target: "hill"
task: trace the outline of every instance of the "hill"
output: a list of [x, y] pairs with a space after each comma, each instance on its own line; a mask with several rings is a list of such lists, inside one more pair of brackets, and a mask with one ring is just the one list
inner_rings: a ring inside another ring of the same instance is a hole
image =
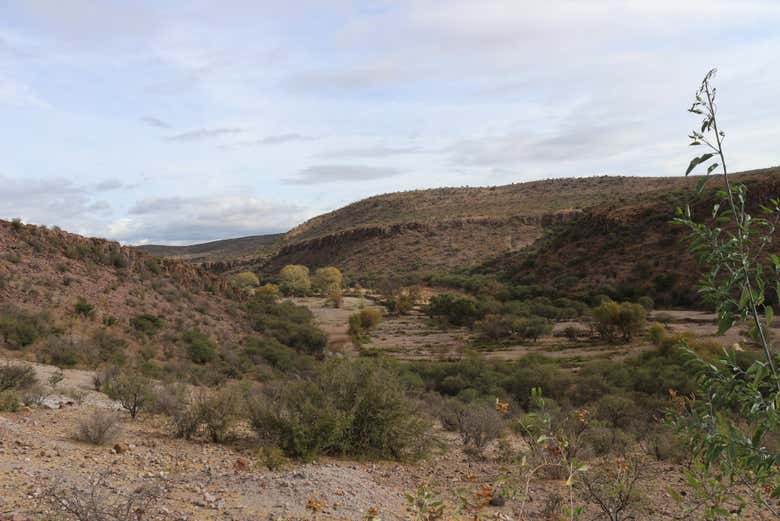
[[136, 249], [157, 256], [176, 259], [200, 265], [216, 271], [223, 271], [238, 263], [242, 259], [249, 258], [255, 260], [271, 254], [275, 249], [275, 245], [283, 238], [285, 234], [268, 234], [221, 240], [187, 246], [149, 245], [136, 246]]
[[[599, 177], [556, 179], [489, 187], [444, 188], [393, 193], [371, 197], [309, 220], [283, 235], [228, 240], [174, 249], [143, 247], [148, 252], [179, 257], [220, 272], [253, 269], [270, 277], [287, 264], [303, 264], [313, 268], [328, 265], [338, 266], [353, 280], [369, 283], [381, 277], [419, 275], [476, 268], [483, 272], [497, 272], [511, 280], [559, 285], [566, 294], [599, 291], [620, 295], [645, 290], [663, 302], [685, 303], [695, 300], [694, 283], [691, 278], [693, 263], [680, 243], [681, 231], [667, 225], [676, 208], [691, 201], [698, 177]], [[736, 174], [734, 179], [759, 184], [771, 193], [771, 183], [780, 173], [780, 167]], [[263, 255], [254, 257], [248, 252], [260, 244], [262, 240]], [[721, 181], [714, 175], [708, 193]]]
[[[98, 367], [106, 365], [140, 364], [147, 374], [161, 378], [177, 377], [188, 381], [212, 383], [228, 377], [271, 370], [263, 359], [249, 354], [246, 346], [255, 343], [285, 344], [292, 333], [307, 334], [307, 346], [319, 346], [318, 332], [308, 325], [308, 318], [291, 308], [277, 309], [273, 303], [256, 307], [224, 278], [193, 265], [170, 259], [161, 259], [115, 242], [85, 237], [54, 229], [0, 220], [0, 358], [20, 358], [67, 367]], [[280, 314], [270, 326], [263, 321], [273, 313]], [[279, 335], [275, 328], [285, 328], [286, 338]]]
[[[572, 219], [548, 230], [544, 237], [528, 248], [499, 256], [471, 271], [480, 274], [490, 274], [509, 284], [531, 286], [546, 286], [551, 293], [577, 298], [602, 294], [621, 300], [633, 300], [644, 295], [652, 297], [658, 304], [669, 306], [691, 306], [701, 304], [697, 289], [700, 270], [689, 248], [687, 229], [671, 223], [675, 210], [690, 205], [693, 213], [700, 220], [709, 218], [714, 203], [721, 201], [715, 192], [723, 187], [722, 177], [713, 177], [701, 195], [694, 195], [690, 183], [699, 181], [693, 177], [684, 184], [673, 178], [667, 190], [646, 192], [634, 201], [608, 201], [585, 210]], [[767, 204], [770, 198], [780, 194], [780, 167], [734, 175], [732, 181], [744, 183], [748, 187], [750, 210], [753, 215], [760, 215], [759, 205]]]
[[[549, 180], [485, 188], [447, 188], [390, 194], [369, 198], [315, 218], [290, 231], [286, 236], [278, 253], [262, 265], [261, 271], [272, 274], [286, 264], [299, 263], [314, 267], [330, 264], [338, 266], [354, 278], [368, 281], [387, 274], [402, 275], [461, 270], [507, 255], [524, 255], [529, 249], [540, 250], [549, 242], [539, 242], [553, 231], [566, 226], [577, 229], [597, 218], [606, 219], [600, 229], [608, 238], [614, 219], [627, 222], [650, 208], [662, 219], [669, 220], [678, 204], [685, 204], [699, 179], [694, 177], [601, 177]], [[610, 250], [604, 249], [594, 256], [579, 258], [580, 263], [597, 265], [610, 264]], [[638, 240], [636, 253], [640, 255], [643, 241], [658, 230], [644, 229], [639, 221], [632, 233]], [[770, 178], [780, 172], [777, 168], [736, 176], [745, 179]], [[557, 262], [558, 253], [551, 253], [550, 261]], [[596, 253], [592, 248], [584, 248], [583, 253]], [[593, 229], [594, 234], [586, 239], [595, 239], [597, 230]], [[623, 261], [631, 262], [630, 256]]]

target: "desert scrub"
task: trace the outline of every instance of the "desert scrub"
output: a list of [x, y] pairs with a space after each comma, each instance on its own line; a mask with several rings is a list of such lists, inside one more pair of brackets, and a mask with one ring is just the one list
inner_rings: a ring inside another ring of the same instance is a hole
[[248, 404], [250, 422], [262, 440], [280, 446], [288, 456], [310, 460], [319, 454], [342, 455], [397, 459], [413, 459], [422, 455], [428, 446], [428, 423], [420, 417], [413, 403], [406, 395], [396, 370], [386, 363], [370, 359], [334, 360], [326, 362], [314, 377], [308, 380], [281, 383], [254, 394]]
[[23, 390], [34, 386], [37, 382], [35, 371], [31, 366], [19, 364], [6, 363], [0, 366], [0, 391], [15, 390]]
[[189, 359], [196, 364], [205, 364], [212, 361], [216, 358], [217, 354], [216, 347], [209, 337], [196, 329], [185, 332], [182, 336], [181, 341]]
[[142, 375], [139, 371], [132, 369], [124, 369], [117, 372], [116, 376], [103, 386], [103, 391], [112, 399], [117, 401], [130, 415], [134, 419], [150, 400], [151, 396], [151, 383], [149, 379]]
[[349, 326], [348, 333], [355, 343], [359, 345], [365, 338], [371, 330], [375, 328], [381, 321], [382, 316], [381, 311], [375, 308], [365, 308], [349, 317]]
[[119, 419], [115, 412], [97, 409], [82, 417], [78, 420], [76, 430], [73, 437], [77, 440], [95, 445], [102, 445], [111, 441], [115, 438], [119, 431]]

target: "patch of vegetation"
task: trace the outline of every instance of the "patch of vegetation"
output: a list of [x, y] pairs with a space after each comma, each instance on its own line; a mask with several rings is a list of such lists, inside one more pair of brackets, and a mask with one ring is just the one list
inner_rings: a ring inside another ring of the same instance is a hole
[[261, 439], [280, 447], [290, 456], [310, 460], [319, 454], [346, 455], [398, 459], [416, 458], [423, 453], [427, 445], [427, 424], [415, 412], [415, 407], [400, 384], [397, 371], [386, 363], [371, 359], [333, 360], [324, 364], [313, 378], [302, 381], [280, 383], [253, 397], [249, 405], [251, 422]]
[[18, 350], [30, 345], [38, 339], [46, 334], [49, 330], [47, 318], [43, 315], [37, 314], [32, 314], [11, 308], [0, 311], [0, 334], [4, 343], [9, 349]]
[[304, 353], [316, 356], [321, 355], [326, 347], [327, 341], [325, 334], [313, 324], [313, 315], [308, 309], [302, 306], [298, 306], [288, 301], [277, 303], [258, 298], [250, 302], [247, 306], [248, 315], [253, 324], [254, 329], [275, 339], [282, 344], [286, 345]]
[[158, 316], [150, 314], [140, 314], [130, 318], [130, 326], [139, 333], [149, 337], [156, 335], [162, 328], [164, 324], [164, 322], [162, 318]]
[[203, 333], [196, 329], [187, 331], [181, 336], [181, 341], [186, 351], [188, 358], [193, 362], [197, 364], [205, 364], [214, 360], [217, 356], [217, 351], [213, 342]]

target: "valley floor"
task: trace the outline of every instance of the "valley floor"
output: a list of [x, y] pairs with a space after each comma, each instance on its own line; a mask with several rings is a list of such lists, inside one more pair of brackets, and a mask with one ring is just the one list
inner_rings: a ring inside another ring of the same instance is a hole
[[[443, 519], [552, 519], [544, 513], [558, 497], [565, 497], [568, 491], [563, 479], [534, 479], [525, 494], [519, 465], [489, 450], [485, 459], [476, 460], [463, 454], [458, 435], [436, 430], [439, 448], [421, 463], [365, 462], [326, 459], [307, 464], [289, 462], [281, 470], [269, 471], [260, 464], [251, 431], [238, 431], [231, 442], [223, 445], [174, 439], [164, 418], [144, 415], [133, 421], [123, 413], [122, 430], [116, 441], [102, 447], [81, 443], [73, 439], [78, 419], [96, 409], [117, 409], [117, 405], [101, 393], [92, 390], [90, 371], [64, 370], [64, 379], [57, 387], [81, 398], [77, 401], [53, 391], [41, 406], [0, 415], [0, 519], [16, 521], [66, 519], [46, 499], [51, 486], [76, 485], [87, 490], [89, 481], [105, 473], [107, 486], [96, 491], [102, 496], [115, 499], [143, 484], [164, 485], [164, 495], [147, 510], [143, 519], [166, 520], [367, 520], [409, 520], [405, 493], [415, 493], [422, 485], [439, 492], [448, 507]], [[639, 488], [641, 516], [636, 519], [658, 520], [675, 519], [682, 511], [666, 492], [670, 487], [680, 490], [684, 482], [680, 467], [645, 459]], [[487, 505], [485, 490], [508, 500], [501, 508]], [[37, 364], [38, 377], [43, 382], [56, 368]], [[460, 514], [457, 505], [464, 500], [472, 506]], [[517, 455], [521, 449], [518, 440], [509, 438]], [[519, 516], [523, 497], [527, 497], [524, 517]], [[454, 491], [460, 489], [460, 500]]]

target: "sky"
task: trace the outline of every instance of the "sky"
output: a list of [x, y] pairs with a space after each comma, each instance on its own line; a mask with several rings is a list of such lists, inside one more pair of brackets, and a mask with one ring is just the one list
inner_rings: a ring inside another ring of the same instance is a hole
[[733, 171], [780, 165], [780, 2], [776, 0], [619, 0], [394, 0], [390, 1], [136, 0], [2, 0], [0, 10], [0, 216], [130, 243], [186, 244], [287, 230], [312, 217], [370, 195], [429, 187], [495, 185], [549, 178], [603, 175], [670, 176], [683, 174], [692, 153], [686, 136], [697, 121], [686, 112], [698, 83], [709, 68], [718, 67], [720, 126], [727, 131], [726, 156]]

